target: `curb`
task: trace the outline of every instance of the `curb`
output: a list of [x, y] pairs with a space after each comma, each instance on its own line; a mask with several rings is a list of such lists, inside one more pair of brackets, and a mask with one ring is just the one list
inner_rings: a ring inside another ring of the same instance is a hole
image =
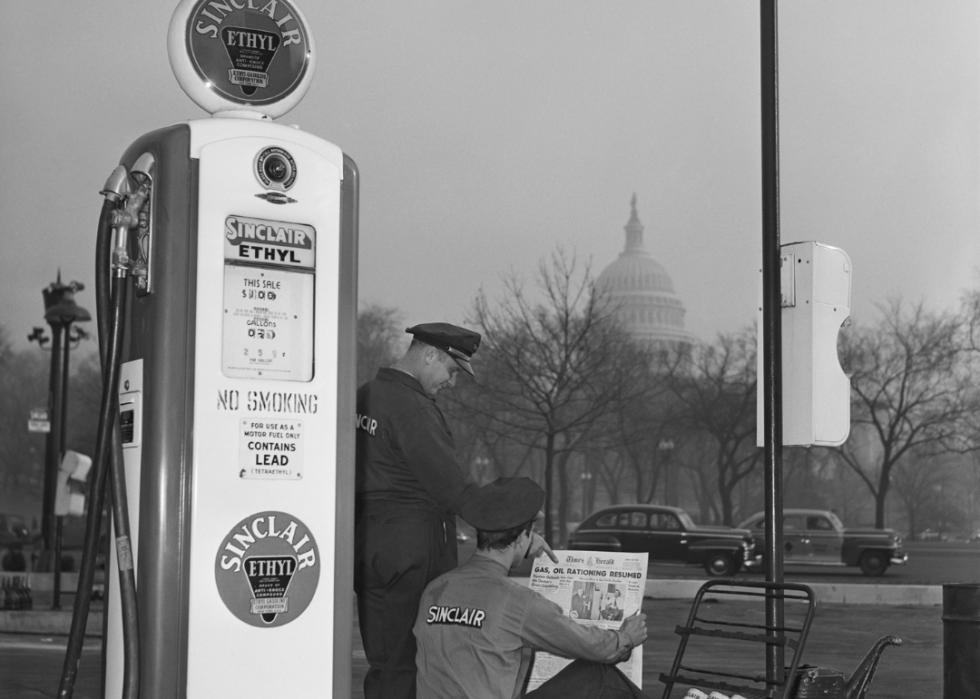
[[[54, 635], [69, 635], [73, 612], [69, 609], [62, 610], [10, 610], [0, 611], [0, 633], [8, 633]], [[89, 613], [85, 637], [101, 637], [103, 630], [103, 614], [101, 610]]]
[[[815, 583], [809, 585], [814, 591], [818, 602], [828, 604], [897, 606], [942, 606], [942, 585], [919, 585], [827, 584]], [[71, 609], [61, 610], [30, 610], [0, 611], [0, 633], [12, 633], [58, 635], [67, 635], [70, 630], [72, 614]], [[706, 580], [647, 579], [644, 593], [644, 598], [667, 600], [681, 600], [692, 599]], [[86, 626], [86, 637], [100, 637], [103, 630], [103, 615], [100, 610], [89, 613], [89, 620]], [[529, 578], [511, 578], [524, 585], [529, 585]]]
[[[818, 602], [832, 604], [841, 604], [899, 606], [942, 606], [942, 585], [890, 585], [809, 583], [808, 585], [814, 592]], [[706, 580], [659, 580], [647, 579], [644, 597], [655, 599], [692, 599]]]
[[[826, 604], [899, 606], [941, 606], [943, 602], [942, 585], [904, 585], [810, 583], [808, 586], [814, 591], [817, 601]], [[706, 579], [683, 580], [679, 579], [647, 579], [643, 598], [670, 600], [680, 600], [693, 599]], [[530, 581], [529, 577], [511, 578], [526, 586]]]

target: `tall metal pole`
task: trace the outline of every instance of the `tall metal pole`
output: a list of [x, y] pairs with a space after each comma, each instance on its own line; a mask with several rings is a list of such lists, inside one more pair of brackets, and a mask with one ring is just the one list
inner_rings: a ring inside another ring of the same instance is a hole
[[[778, 102], [778, 33], [777, 0], [760, 0], [762, 161], [763, 239], [763, 329], [763, 378], [764, 404], [766, 548], [765, 559], [767, 581], [781, 583], [783, 579], [782, 522], [782, 380], [779, 202]], [[782, 682], [784, 670], [784, 648], [778, 645], [767, 645], [766, 658], [767, 679]], [[784, 626], [784, 607], [782, 596], [770, 595], [766, 603], [766, 625], [773, 630]]]
[[[60, 428], [59, 466], [66, 450], [67, 436], [68, 392], [70, 367], [71, 323], [70, 321], [63, 324], [64, 345], [62, 366]], [[55, 521], [55, 547], [53, 597], [52, 609], [61, 609], [61, 592], [63, 531], [64, 517], [56, 514]]]
[[67, 438], [68, 391], [69, 381], [69, 366], [71, 335], [71, 324], [67, 322], [64, 326], [64, 340], [62, 368], [61, 397], [61, 408], [60, 441], [62, 456], [66, 450]]
[[[55, 574], [54, 588], [54, 609], [60, 608], [61, 540], [62, 519], [56, 515], [57, 487], [58, 475], [65, 443], [67, 417], [67, 388], [69, 372], [70, 330], [72, 322], [90, 320], [91, 316], [87, 310], [78, 306], [74, 300], [75, 292], [85, 288], [75, 280], [68, 284], [62, 284], [60, 269], [56, 280], [42, 291], [45, 307], [45, 320], [50, 325], [52, 334], [51, 359], [49, 383], [49, 411], [51, 426], [47, 439], [44, 478], [44, 491], [42, 503], [42, 535], [44, 542], [43, 570], [53, 570]], [[37, 339], [40, 345], [45, 343], [38, 328], [28, 339]]]
[[51, 428], [47, 436], [42, 511], [42, 534], [46, 555], [50, 556], [55, 547], [56, 529], [55, 506], [57, 477], [60, 463], [62, 424], [61, 402], [62, 398], [61, 346], [62, 340], [62, 325], [58, 323], [51, 323], [52, 340], [51, 351], [51, 362], [49, 378], [49, 413], [51, 421]]

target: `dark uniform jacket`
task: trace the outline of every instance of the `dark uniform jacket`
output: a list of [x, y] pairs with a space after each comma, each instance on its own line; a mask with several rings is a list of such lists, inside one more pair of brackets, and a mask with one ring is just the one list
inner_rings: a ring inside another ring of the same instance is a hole
[[394, 505], [413, 505], [436, 510], [458, 513], [461, 506], [477, 487], [460, 466], [449, 427], [434, 399], [426, 394], [418, 381], [407, 373], [394, 369], [384, 368], [379, 370], [376, 379], [361, 386], [357, 394], [357, 430], [356, 491], [359, 510], [373, 502]]

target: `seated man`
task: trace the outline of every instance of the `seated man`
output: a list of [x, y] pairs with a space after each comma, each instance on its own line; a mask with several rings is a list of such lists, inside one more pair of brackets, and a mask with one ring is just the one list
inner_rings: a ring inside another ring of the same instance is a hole
[[[433, 580], [424, 590], [414, 630], [417, 641], [417, 699], [518, 699], [537, 699], [585, 697], [646, 697], [641, 691], [614, 667], [647, 638], [646, 615], [638, 612], [626, 619], [617, 631], [582, 625], [564, 615], [560, 607], [529, 588], [507, 578], [508, 570], [525, 559], [532, 541], [531, 527], [544, 499], [544, 491], [528, 478], [500, 479], [479, 489], [462, 508], [462, 517], [477, 529], [477, 550], [467, 564]], [[533, 692], [524, 693], [534, 651], [544, 651], [576, 660]]]

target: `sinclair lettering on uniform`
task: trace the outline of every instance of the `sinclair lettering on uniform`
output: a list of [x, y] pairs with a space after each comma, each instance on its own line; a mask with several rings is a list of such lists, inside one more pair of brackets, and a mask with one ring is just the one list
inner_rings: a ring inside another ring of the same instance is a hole
[[356, 414], [356, 424], [357, 428], [366, 431], [371, 436], [375, 436], [375, 432], [378, 424], [376, 419], [374, 419], [367, 415]]
[[276, 530], [276, 518], [273, 514], [267, 517], [260, 516], [240, 527], [240, 533], [234, 533], [224, 547], [231, 555], [222, 555], [220, 566], [225, 570], [241, 571], [244, 557], [250, 546], [258, 540], [269, 537], [281, 539], [289, 544], [298, 555], [299, 570], [316, 565], [316, 554], [308, 534], [304, 534], [299, 541], [295, 541], [299, 524], [292, 520], [283, 530]]
[[219, 28], [226, 18], [236, 10], [250, 10], [264, 13], [272, 19], [281, 30], [282, 46], [302, 43], [302, 37], [297, 20], [290, 12], [287, 4], [283, 2], [283, 11], [279, 12], [280, 0], [269, 0], [264, 4], [255, 0], [217, 0], [204, 4], [198, 15], [195, 30], [198, 34], [210, 35], [212, 39], [217, 39], [219, 35]]
[[451, 624], [482, 628], [482, 623], [485, 618], [486, 614], [484, 610], [472, 608], [451, 607], [439, 606], [434, 605], [429, 607], [426, 620], [427, 624]]

